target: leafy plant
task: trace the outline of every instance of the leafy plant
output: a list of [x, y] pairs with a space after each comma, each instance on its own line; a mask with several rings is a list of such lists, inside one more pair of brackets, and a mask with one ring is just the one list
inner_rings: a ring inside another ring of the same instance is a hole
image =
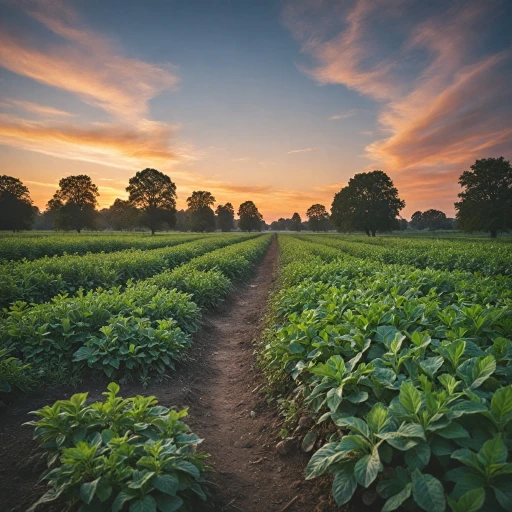
[[190, 345], [190, 337], [179, 328], [174, 320], [158, 320], [156, 329], [152, 327], [150, 320], [134, 317], [112, 317], [106, 326], [100, 328], [101, 335], [88, 338], [84, 346], [77, 350], [73, 357], [74, 361], [85, 361], [89, 368], [104, 373], [108, 378], [118, 380], [122, 383], [134, 378], [139, 378], [145, 386], [148, 382], [155, 373], [159, 380], [164, 379], [167, 369], [174, 369], [174, 361], [179, 360], [180, 353]]
[[34, 510], [41, 504], [57, 501], [70, 510], [80, 507], [80, 511], [120, 511], [128, 508], [130, 512], [145, 511], [194, 510], [195, 502], [207, 500], [202, 473], [208, 469], [201, 460], [209, 455], [196, 452], [201, 441], [180, 419], [187, 415], [187, 410], [175, 411], [158, 405], [155, 397], [137, 396], [125, 399], [118, 396], [119, 386], [111, 382], [104, 400], [87, 405], [87, 393], [73, 395], [69, 400], [62, 400], [33, 413], [40, 418], [27, 424], [35, 427], [34, 435], [47, 455], [49, 468], [42, 477], [51, 487], [29, 510]]

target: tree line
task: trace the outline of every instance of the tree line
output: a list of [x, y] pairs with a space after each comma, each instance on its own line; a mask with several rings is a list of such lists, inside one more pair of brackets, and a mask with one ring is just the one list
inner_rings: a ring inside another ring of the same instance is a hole
[[18, 178], [0, 175], [0, 229], [16, 231], [31, 229], [36, 218], [40, 227], [51, 229], [75, 230], [79, 232], [84, 228], [121, 230], [142, 227], [148, 228], [154, 234], [156, 230], [174, 228], [184, 231], [208, 232], [219, 229], [226, 232], [236, 228], [245, 231], [260, 231], [264, 229], [299, 231], [306, 229], [319, 232], [334, 229], [340, 232], [364, 231], [370, 237], [378, 233], [408, 228], [433, 230], [458, 228], [466, 232], [489, 231], [492, 237], [512, 229], [512, 166], [504, 157], [480, 159], [461, 175], [458, 182], [463, 190], [458, 195], [460, 200], [455, 203], [456, 219], [450, 219], [441, 211], [434, 209], [414, 212], [409, 223], [399, 215], [405, 204], [389, 176], [380, 170], [356, 174], [333, 198], [330, 215], [323, 204], [314, 204], [306, 212], [307, 221], [303, 221], [297, 212], [287, 219], [281, 218], [267, 225], [253, 201], [246, 201], [239, 206], [236, 221], [234, 206], [229, 202], [214, 209], [216, 199], [209, 191], [195, 191], [188, 197], [186, 210], [176, 211], [176, 185], [167, 174], [148, 168], [138, 172], [129, 180], [127, 200], [118, 199], [108, 208], [97, 211], [99, 191], [88, 175], [69, 176], [60, 180], [58, 189], [42, 214], [33, 204], [28, 190]]

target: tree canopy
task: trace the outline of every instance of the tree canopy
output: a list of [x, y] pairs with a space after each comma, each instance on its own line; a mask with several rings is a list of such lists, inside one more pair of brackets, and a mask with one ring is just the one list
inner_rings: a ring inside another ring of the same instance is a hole
[[28, 188], [17, 178], [5, 175], [0, 176], [0, 230], [10, 230], [15, 231], [31, 229], [37, 209], [32, 204]]
[[261, 231], [263, 222], [263, 216], [259, 213], [258, 209], [255, 204], [251, 201], [246, 201], [240, 205], [238, 211], [239, 220], [238, 224], [239, 228], [243, 231]]
[[292, 215], [290, 229], [294, 231], [300, 232], [302, 228], [302, 220], [299, 214], [297, 212]]
[[229, 202], [224, 205], [219, 205], [216, 210], [218, 228], [225, 232], [229, 232], [234, 226], [234, 217], [235, 213], [232, 204]]
[[340, 190], [335, 196], [332, 205], [331, 221], [339, 231], [349, 231], [364, 230], [368, 236], [375, 236], [376, 231], [388, 231], [394, 229], [396, 225], [396, 219], [400, 212], [405, 206], [405, 202], [398, 197], [398, 191], [394, 186], [392, 180], [382, 171], [377, 170], [370, 172], [357, 174], [349, 180], [348, 185]]
[[47, 205], [47, 209], [53, 213], [57, 227], [66, 230], [75, 229], [79, 234], [84, 227], [91, 228], [95, 227], [97, 199], [99, 195], [98, 189], [89, 176], [85, 175], [73, 175], [59, 180], [59, 188]]
[[107, 209], [102, 210], [103, 221], [107, 227], [116, 230], [127, 230], [135, 228], [139, 224], [141, 212], [132, 204], [128, 200], [124, 200], [117, 198], [111, 206]]
[[308, 221], [309, 229], [316, 232], [323, 231], [328, 231], [329, 227], [329, 215], [324, 205], [318, 204], [314, 204], [307, 210], [306, 215], [308, 217]]
[[489, 232], [494, 239], [498, 232], [503, 232], [512, 229], [512, 165], [502, 157], [498, 158], [485, 158], [477, 160], [470, 168], [462, 173], [459, 179], [459, 184], [465, 189], [458, 195], [461, 200], [455, 203], [456, 215], [459, 227], [466, 232], [481, 231]]
[[187, 198], [187, 203], [188, 207], [190, 230], [199, 232], [210, 231], [215, 231], [215, 215], [213, 210], [211, 207], [215, 204], [215, 199], [211, 193], [207, 191], [194, 191], [191, 196]]
[[427, 229], [431, 231], [443, 229], [452, 229], [453, 225], [452, 226], [453, 219], [448, 219], [445, 213], [439, 210], [434, 209], [430, 209], [423, 212], [417, 211], [412, 215], [410, 224], [412, 228], [420, 230]]
[[155, 169], [147, 168], [136, 173], [136, 175], [129, 180], [129, 186], [125, 189], [129, 194], [129, 199], [130, 203], [144, 212], [141, 221], [151, 230], [152, 234], [164, 224], [173, 227], [175, 223], [176, 203], [176, 186], [169, 176]]

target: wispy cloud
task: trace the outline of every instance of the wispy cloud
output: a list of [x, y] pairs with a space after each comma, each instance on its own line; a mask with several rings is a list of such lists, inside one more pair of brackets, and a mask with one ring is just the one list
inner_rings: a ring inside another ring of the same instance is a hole
[[170, 144], [173, 134], [173, 128], [167, 125], [151, 122], [137, 129], [128, 127], [124, 125], [110, 125], [96, 127], [73, 125], [50, 125], [46, 123], [26, 120], [14, 116], [0, 115], [0, 143], [63, 158], [86, 161], [104, 165], [123, 168], [138, 168], [146, 162], [165, 162], [179, 158]]
[[18, 108], [30, 113], [32, 113], [40, 116], [51, 117], [73, 117], [74, 114], [50, 106], [17, 99], [8, 98], [0, 102], [0, 106], [11, 109], [12, 108]]
[[317, 148], [313, 147], [311, 147], [307, 148], [299, 149], [287, 151], [287, 154], [301, 153], [306, 152], [311, 152], [315, 150]]
[[[301, 65], [302, 70], [321, 84], [341, 84], [375, 100], [379, 109], [378, 122], [385, 137], [368, 145], [365, 152], [375, 166], [392, 173], [405, 172], [407, 178], [400, 179], [403, 185], [416, 180], [419, 173], [432, 173], [433, 178], [421, 186], [423, 192], [436, 193], [435, 184], [440, 177], [438, 173], [444, 169], [454, 184], [462, 170], [476, 158], [498, 155], [510, 149], [512, 142], [510, 87], [512, 76], [512, 50], [495, 41], [493, 45], [487, 44], [495, 29], [495, 19], [506, 7], [507, 3], [500, 0], [485, 2], [456, 0], [443, 4], [433, 5], [428, 9], [416, 2], [389, 0], [355, 0], [351, 2], [287, 1], [284, 6], [283, 21], [301, 44], [303, 53], [312, 57], [312, 65]], [[449, 208], [453, 208], [454, 193]], [[388, 37], [392, 30], [394, 38]]]
[[[26, 13], [60, 38], [58, 43], [49, 44], [26, 37], [12, 26], [0, 26], [0, 66], [40, 83], [70, 92], [86, 103], [102, 109], [111, 116], [109, 123], [73, 124], [63, 124], [49, 118], [44, 121], [29, 121], [12, 116], [3, 115], [0, 119], [0, 141], [5, 144], [64, 158], [81, 160], [120, 167], [136, 167], [153, 162], [169, 164], [188, 157], [176, 145], [174, 134], [177, 127], [149, 120], [149, 100], [166, 90], [174, 88], [179, 81], [171, 64], [154, 64], [123, 55], [113, 42], [85, 25], [70, 3], [59, 0], [28, 0], [18, 3], [11, 2], [10, 6], [21, 7]], [[10, 100], [11, 104], [37, 115], [64, 117], [72, 114], [23, 100]]]
[[351, 117], [355, 115], [359, 112], [359, 109], [350, 109], [348, 111], [333, 115], [329, 117], [329, 120], [338, 120], [345, 119]]

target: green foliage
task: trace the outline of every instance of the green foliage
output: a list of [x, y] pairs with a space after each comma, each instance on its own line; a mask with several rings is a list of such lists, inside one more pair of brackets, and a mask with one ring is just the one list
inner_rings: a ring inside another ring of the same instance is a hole
[[50, 303], [29, 306], [23, 302], [17, 302], [0, 319], [0, 345], [19, 355], [22, 362], [31, 364], [31, 371], [40, 379], [54, 383], [80, 378], [84, 371], [114, 378], [139, 379], [145, 384], [153, 377], [162, 378], [189, 345], [190, 335], [198, 329], [203, 308], [212, 308], [224, 300], [232, 287], [232, 280], [246, 279], [265, 252], [271, 239], [268, 235], [233, 236], [223, 235], [192, 245], [194, 249], [186, 252], [189, 258], [195, 252], [201, 254], [205, 252], [204, 246], [214, 247], [225, 246], [171, 270], [163, 271], [148, 279], [135, 282], [129, 281], [125, 289], [117, 287], [86, 292], [79, 290], [72, 298], [65, 295], [54, 297]]
[[111, 382], [103, 400], [87, 405], [87, 393], [75, 394], [68, 400], [62, 400], [34, 412], [39, 420], [27, 423], [35, 428], [34, 435], [47, 455], [49, 469], [42, 475], [51, 488], [30, 510], [34, 510], [41, 504], [56, 502], [71, 509], [104, 511], [138, 510], [157, 511], [181, 510], [190, 511], [206, 498], [202, 473], [208, 469], [202, 460], [209, 455], [197, 452], [197, 445], [203, 441], [189, 431], [189, 427], [180, 420], [187, 415], [187, 410], [175, 411], [159, 405], [153, 396], [137, 396], [125, 399], [118, 396], [119, 386]]
[[266, 334], [261, 360], [272, 384], [284, 394], [292, 393], [319, 418], [318, 423], [329, 422], [344, 436], [332, 435], [327, 443], [314, 453], [307, 468], [307, 478], [314, 478], [326, 472], [334, 475], [333, 496], [339, 505], [347, 503], [357, 488], [374, 486], [385, 503], [383, 511], [401, 508], [444, 511], [448, 505], [454, 510], [509, 510], [512, 463], [509, 454], [512, 438], [512, 293], [509, 278], [484, 276], [461, 271], [432, 270], [383, 263], [370, 255], [375, 245], [366, 245], [367, 259], [339, 251], [335, 255], [330, 247], [309, 242], [314, 239], [324, 241], [324, 237], [307, 237], [308, 242], [289, 236], [280, 237], [283, 288], [272, 297], [273, 325]]
[[397, 215], [405, 206], [405, 202], [398, 197], [398, 191], [387, 174], [379, 170], [357, 174], [349, 180], [348, 185], [340, 190], [333, 198], [331, 221], [339, 231], [351, 231], [364, 230], [368, 236], [375, 236], [376, 231], [390, 231], [395, 228]]
[[176, 186], [169, 176], [155, 169], [147, 168], [136, 173], [136, 175], [129, 180], [129, 186], [125, 189], [129, 194], [129, 202], [134, 206], [138, 208], [144, 213], [141, 218], [142, 222], [147, 225], [153, 234], [158, 229], [165, 225], [169, 227], [173, 227], [176, 221]]
[[85, 361], [89, 368], [103, 373], [110, 379], [120, 380], [121, 384], [137, 376], [145, 386], [155, 373], [160, 381], [164, 379], [167, 369], [174, 369], [174, 361], [178, 360], [181, 352], [188, 348], [190, 341], [190, 337], [180, 329], [173, 320], [157, 320], [157, 327], [152, 327], [150, 320], [134, 317], [114, 317], [109, 320], [108, 325], [101, 327], [99, 336], [90, 336], [83, 346], [75, 352], [73, 358], [74, 362]]
[[26, 393], [34, 388], [34, 379], [29, 371], [30, 365], [24, 364], [18, 359], [10, 355], [8, 349], [0, 349], [0, 404], [3, 398], [7, 398], [13, 395]]
[[80, 288], [86, 291], [99, 287], [107, 288], [126, 284], [129, 279], [139, 280], [147, 278], [184, 263], [192, 259], [221, 247], [241, 242], [248, 239], [244, 236], [222, 235], [199, 239], [181, 236], [177, 239], [188, 243], [151, 250], [130, 250], [115, 252], [111, 254], [90, 254], [83, 256], [65, 256], [41, 259], [31, 262], [11, 263], [0, 266], [0, 278], [4, 284], [0, 293], [0, 307], [5, 307], [16, 301], [21, 301], [39, 303], [47, 301], [59, 294], [75, 294]]
[[509, 162], [502, 157], [497, 158], [484, 158], [478, 160], [470, 167], [471, 171], [464, 171], [460, 177], [459, 183], [464, 189], [459, 195], [461, 201], [456, 203], [458, 225], [465, 231], [469, 232], [476, 231], [487, 231], [491, 233], [491, 237], [496, 237], [498, 232], [512, 230], [512, 167]]
[[241, 230], [250, 232], [253, 231], [261, 231], [263, 222], [263, 217], [256, 206], [252, 201], [246, 201], [240, 205], [238, 211], [239, 220], [238, 225]]
[[103, 233], [88, 234], [34, 233], [5, 237], [0, 238], [0, 260], [32, 260], [44, 257], [59, 256], [66, 254], [82, 255], [88, 253], [107, 253], [129, 249], [152, 249], [171, 246], [198, 239], [200, 235], [166, 234], [161, 234], [153, 238], [147, 234], [137, 234], [129, 233], [125, 234]]

